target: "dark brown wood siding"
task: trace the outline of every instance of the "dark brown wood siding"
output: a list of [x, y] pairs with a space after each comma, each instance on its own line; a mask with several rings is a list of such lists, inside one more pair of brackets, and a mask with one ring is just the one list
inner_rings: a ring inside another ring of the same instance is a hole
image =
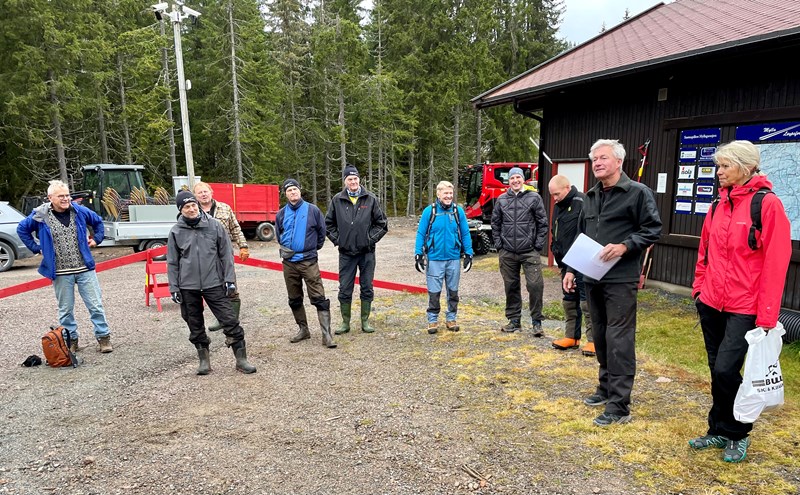
[[[609, 81], [588, 81], [561, 92], [518, 103], [523, 111], [539, 110], [543, 118], [543, 149], [555, 162], [586, 159], [591, 145], [599, 138], [620, 139], [628, 152], [622, 169], [635, 181], [641, 157], [636, 148], [651, 138], [648, 162], [641, 181], [655, 190], [659, 173], [667, 173], [667, 191], [655, 195], [664, 226], [662, 239], [654, 249], [650, 279], [691, 287], [697, 256], [698, 238], [705, 216], [674, 214], [680, 130], [720, 126], [722, 132], [721, 143], [734, 140], [736, 125], [800, 120], [800, 79], [792, 74], [798, 46], [784, 47], [773, 45], [757, 51], [735, 51], [723, 56], [692, 59], [664, 68]], [[794, 250], [783, 301], [785, 308], [800, 309], [799, 267], [800, 261], [800, 242], [793, 241]], [[542, 162], [539, 181], [546, 204], [550, 204], [546, 184], [552, 174], [552, 166]], [[666, 87], [666, 100], [658, 101], [659, 91]], [[757, 67], [770, 67], [759, 71]]]

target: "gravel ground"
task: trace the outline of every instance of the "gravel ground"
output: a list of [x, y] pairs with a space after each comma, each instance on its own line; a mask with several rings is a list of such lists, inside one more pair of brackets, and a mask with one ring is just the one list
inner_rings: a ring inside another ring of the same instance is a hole
[[[282, 276], [278, 272], [237, 265], [238, 282], [244, 303], [242, 318], [251, 362], [259, 368], [254, 376], [235, 372], [232, 352], [224, 346], [221, 332], [212, 333], [212, 374], [196, 377], [196, 356], [177, 306], [165, 298], [163, 313], [143, 305], [144, 264], [137, 263], [98, 274], [113, 335], [114, 353], [103, 355], [95, 352], [85, 307], [76, 302], [84, 364], [77, 369], [22, 368], [18, 365], [30, 354], [41, 354], [40, 335], [58, 319], [55, 299], [49, 287], [0, 300], [0, 493], [131, 494], [393, 493], [624, 494], [636, 492], [630, 472], [624, 467], [595, 472], [588, 483], [586, 474], [562, 475], [581, 453], [549, 450], [534, 432], [484, 413], [481, 407], [487, 396], [481, 389], [463, 386], [436, 356], [453, 348], [445, 335], [431, 337], [423, 331], [426, 297], [376, 290], [375, 321], [378, 331], [370, 336], [357, 331], [337, 338], [338, 350], [323, 349], [317, 329], [312, 340], [290, 345], [288, 339], [296, 329], [287, 305]], [[414, 220], [392, 218], [390, 234], [379, 244], [376, 278], [423, 286], [425, 278], [413, 269]], [[474, 270], [461, 279], [462, 308], [478, 315], [481, 305], [503, 306], [502, 283], [498, 272]], [[0, 277], [2, 287], [38, 278], [38, 258], [23, 261]], [[457, 337], [465, 339], [498, 327], [504, 320], [473, 317]], [[277, 261], [276, 243], [251, 243], [252, 257]], [[328, 243], [320, 253], [321, 269], [336, 271], [337, 253]], [[339, 320], [335, 282], [324, 281], [336, 324]], [[558, 279], [546, 278], [546, 300], [559, 300]], [[130, 253], [120, 247], [96, 250], [98, 260]], [[461, 468], [466, 464], [490, 478], [482, 485]], [[522, 336], [545, 351], [550, 340]], [[557, 322], [547, 322], [548, 337], [558, 337]], [[588, 362], [573, 352], [569, 360]], [[314, 321], [312, 308], [306, 300], [310, 321]], [[502, 341], [497, 346], [519, 345]]]

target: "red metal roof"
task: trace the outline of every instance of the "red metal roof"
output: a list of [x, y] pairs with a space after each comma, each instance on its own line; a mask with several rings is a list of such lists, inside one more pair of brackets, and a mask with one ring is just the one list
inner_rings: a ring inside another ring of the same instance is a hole
[[669, 4], [659, 4], [586, 42], [569, 51], [565, 52], [473, 99], [473, 103], [483, 107], [506, 102], [516, 96], [537, 92], [597, 76], [624, 72], [631, 69], [652, 66], [675, 59], [800, 32], [800, 0], [679, 0]]

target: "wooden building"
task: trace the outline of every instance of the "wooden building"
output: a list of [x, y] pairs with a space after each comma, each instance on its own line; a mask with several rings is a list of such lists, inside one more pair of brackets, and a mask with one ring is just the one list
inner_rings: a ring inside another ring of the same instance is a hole
[[622, 169], [635, 181], [643, 156], [636, 149], [650, 141], [642, 182], [654, 190], [664, 226], [660, 242], [654, 247], [650, 279], [686, 286], [692, 283], [702, 222], [717, 189], [714, 165], [710, 158], [717, 146], [736, 139], [748, 139], [761, 146], [764, 170], [772, 180], [792, 222], [793, 253], [783, 300], [784, 308], [800, 310], [800, 76], [800, 3], [796, 0], [678, 0], [674, 3], [660, 4], [574, 48], [472, 99], [476, 109], [511, 103], [517, 112], [541, 121], [540, 188], [546, 203], [550, 203], [546, 185], [553, 173], [563, 173], [584, 191], [594, 183], [588, 156], [590, 146], [599, 138], [620, 139], [628, 152]]

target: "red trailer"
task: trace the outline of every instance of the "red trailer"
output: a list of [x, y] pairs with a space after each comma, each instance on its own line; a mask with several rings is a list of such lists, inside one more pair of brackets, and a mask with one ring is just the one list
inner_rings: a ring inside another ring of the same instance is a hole
[[275, 236], [275, 224], [276, 215], [280, 208], [279, 188], [277, 185], [257, 184], [210, 183], [214, 199], [225, 203], [231, 206], [242, 229], [247, 234], [253, 234], [261, 241], [272, 241]]

